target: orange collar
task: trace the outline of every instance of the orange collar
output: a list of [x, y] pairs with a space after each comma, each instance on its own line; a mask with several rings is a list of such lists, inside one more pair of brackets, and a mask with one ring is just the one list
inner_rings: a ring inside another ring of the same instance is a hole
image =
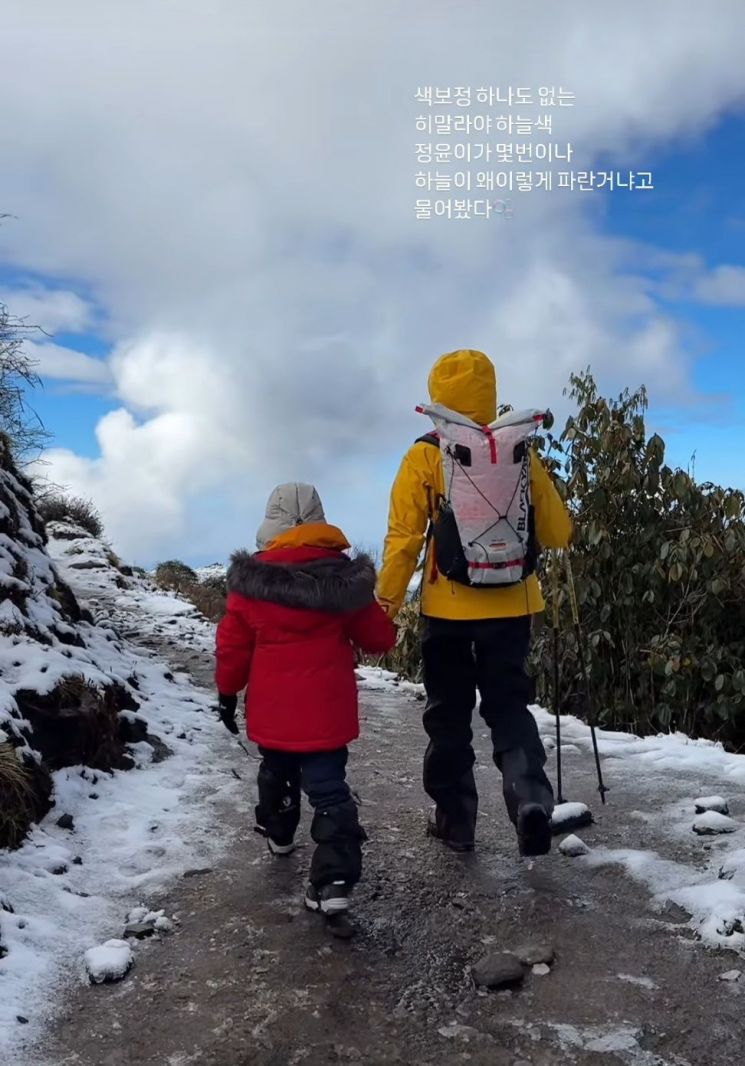
[[266, 546], [266, 551], [297, 547], [311, 547], [342, 551], [349, 549], [350, 545], [344, 535], [339, 528], [325, 523], [314, 523], [296, 526], [275, 538]]

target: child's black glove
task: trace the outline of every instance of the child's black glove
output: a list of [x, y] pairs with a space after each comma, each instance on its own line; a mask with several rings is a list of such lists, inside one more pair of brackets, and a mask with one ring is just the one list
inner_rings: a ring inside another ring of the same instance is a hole
[[238, 735], [238, 727], [235, 720], [235, 716], [237, 705], [237, 695], [229, 695], [219, 694], [218, 707], [218, 712], [220, 719], [227, 729], [234, 735]]

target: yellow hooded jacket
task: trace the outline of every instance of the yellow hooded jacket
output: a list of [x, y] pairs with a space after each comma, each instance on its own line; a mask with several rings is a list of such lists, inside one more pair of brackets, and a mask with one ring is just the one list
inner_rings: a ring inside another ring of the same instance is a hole
[[[392, 488], [388, 527], [377, 593], [380, 602], [393, 617], [401, 609], [424, 543], [427, 529], [439, 499], [444, 495], [444, 480], [439, 450], [430, 444], [418, 441], [405, 455]], [[545, 606], [536, 574], [518, 585], [491, 589], [475, 588], [449, 581], [433, 567], [431, 541], [427, 547], [422, 588], [422, 612], [425, 616], [455, 620], [475, 620], [488, 618], [521, 616], [541, 612]], [[492, 422], [497, 416], [496, 379], [494, 366], [485, 354], [472, 350], [459, 350], [439, 357], [429, 375], [429, 393], [432, 402], [441, 404], [466, 416], [482, 426]], [[571, 520], [549, 474], [538, 456], [530, 452], [530, 483], [537, 538], [541, 548], [563, 548], [568, 546], [571, 536]]]

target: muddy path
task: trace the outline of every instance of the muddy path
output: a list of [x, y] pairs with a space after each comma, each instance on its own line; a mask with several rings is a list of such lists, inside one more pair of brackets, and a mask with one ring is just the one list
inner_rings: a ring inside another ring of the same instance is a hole
[[[215, 811], [214, 832], [225, 836], [225, 858], [218, 866], [183, 878], [158, 905], [179, 919], [175, 932], [161, 941], [141, 943], [133, 972], [119, 985], [75, 988], [37, 1058], [49, 1066], [280, 1066], [346, 1063], [499, 1066], [624, 1063], [642, 1066], [695, 1066], [741, 1060], [745, 1025], [743, 986], [720, 982], [719, 976], [739, 963], [735, 954], [707, 950], [694, 940], [683, 914], [653, 911], [646, 891], [612, 868], [593, 868], [555, 853], [532, 864], [518, 858], [514, 836], [502, 806], [497, 773], [489, 761], [484, 731], [476, 729], [482, 804], [476, 854], [457, 858], [423, 835], [428, 804], [420, 786], [421, 704], [412, 692], [369, 683], [362, 688], [363, 737], [352, 749], [350, 780], [362, 798], [362, 816], [369, 835], [364, 878], [353, 899], [359, 934], [349, 943], [332, 939], [318, 917], [304, 912], [301, 903], [309, 854], [308, 844], [284, 861], [272, 858], [252, 829], [254, 760], [235, 744], [235, 770], [246, 783], [241, 805]], [[598, 823], [582, 834], [589, 844], [654, 848], [667, 858], [702, 845], [671, 841], [632, 813], [690, 794], [699, 784], [682, 775], [627, 777], [622, 763], [605, 765], [611, 792], [608, 807], [599, 809], [590, 760], [577, 752], [565, 756], [569, 796], [592, 804]], [[479, 992], [472, 983], [468, 968], [487, 951], [512, 949], [526, 940], [548, 941], [557, 951], [550, 974], [532, 975], [515, 991]], [[201, 684], [210, 684], [209, 656], [163, 636], [159, 651]]]

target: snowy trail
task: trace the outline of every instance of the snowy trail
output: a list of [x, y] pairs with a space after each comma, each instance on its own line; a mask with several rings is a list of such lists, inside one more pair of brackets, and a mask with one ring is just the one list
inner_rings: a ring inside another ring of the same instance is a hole
[[[334, 941], [300, 903], [308, 859], [307, 845], [287, 861], [272, 860], [250, 828], [255, 764], [221, 729], [208, 730], [205, 777], [218, 791], [191, 807], [192, 830], [203, 849], [218, 841], [201, 874], [172, 880], [152, 902], [180, 922], [170, 937], [137, 944], [135, 968], [120, 985], [70, 987], [63, 1015], [30, 1054], [30, 1060], [48, 1066], [217, 1066], [343, 1063], [485, 1064], [493, 1066], [623, 1063], [633, 1066], [692, 1066], [741, 1058], [745, 977], [739, 979], [741, 936], [734, 927], [727, 932], [726, 915], [745, 914], [740, 877], [745, 835], [744, 760], [675, 737], [640, 741], [615, 733], [601, 738], [610, 793], [608, 807], [599, 807], [585, 728], [566, 720], [566, 797], [590, 803], [598, 823], [580, 834], [592, 850], [586, 858], [549, 857], [531, 864], [518, 860], [482, 729], [476, 727], [482, 800], [478, 852], [467, 858], [452, 856], [422, 834], [427, 804], [420, 785], [421, 706], [415, 689], [370, 673], [363, 685], [363, 738], [353, 748], [350, 778], [363, 797], [362, 817], [370, 835], [364, 881], [354, 898], [361, 932], [351, 944]], [[485, 952], [515, 948], [527, 939], [551, 942], [557, 958], [549, 974], [530, 974], [519, 990], [490, 993], [475, 990], [467, 971]], [[208, 637], [159, 620], [144, 637], [179, 668], [188, 663], [197, 683], [209, 684]], [[737, 831], [724, 837], [700, 837], [693, 832], [694, 798], [719, 794], [727, 799]], [[135, 630], [144, 628], [135, 603], [119, 602]], [[118, 936], [122, 913], [107, 912], [115, 921], [104, 934]], [[714, 950], [695, 936], [696, 932], [730, 948]], [[549, 736], [550, 718], [538, 711], [541, 729]]]
[[[185, 870], [214, 862], [229, 844], [229, 837], [214, 832], [214, 808], [224, 802], [236, 802], [240, 789], [233, 772], [234, 761], [215, 725], [212, 692], [195, 687], [190, 677], [148, 650], [119, 639], [136, 625], [139, 633], [178, 630], [181, 647], [197, 649], [203, 659], [213, 643], [213, 628], [189, 611], [183, 601], [137, 588], [123, 593], [113, 585], [111, 568], [70, 574], [82, 598], [112, 630], [111, 663], [134, 681], [153, 742], [131, 744], [137, 768], [112, 774], [72, 766], [54, 773], [54, 807], [17, 851], [0, 852], [0, 923], [6, 956], [0, 962], [0, 1060], [19, 1064], [27, 1059], [21, 1048], [36, 1038], [68, 991], [85, 979], [84, 952], [105, 940], [122, 936], [127, 914], [137, 905], [157, 901]], [[65, 826], [56, 824], [65, 815]]]

